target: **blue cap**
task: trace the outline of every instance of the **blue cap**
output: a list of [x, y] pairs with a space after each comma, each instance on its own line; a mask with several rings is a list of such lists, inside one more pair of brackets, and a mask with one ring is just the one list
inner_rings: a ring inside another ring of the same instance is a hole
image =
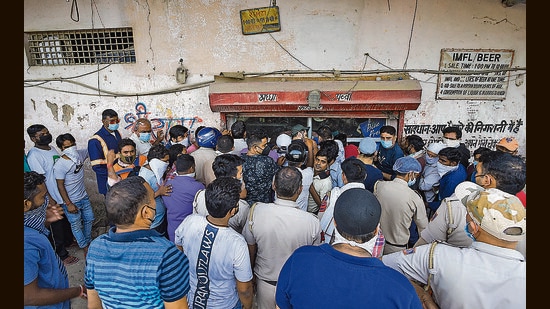
[[367, 155], [370, 155], [375, 153], [377, 149], [377, 147], [376, 143], [374, 139], [370, 137], [364, 137], [360, 142], [358, 147], [360, 152]]
[[393, 166], [393, 170], [399, 173], [406, 173], [413, 172], [420, 173], [422, 169], [421, 165], [416, 159], [409, 156], [405, 156], [405, 157], [398, 158], [395, 162]]

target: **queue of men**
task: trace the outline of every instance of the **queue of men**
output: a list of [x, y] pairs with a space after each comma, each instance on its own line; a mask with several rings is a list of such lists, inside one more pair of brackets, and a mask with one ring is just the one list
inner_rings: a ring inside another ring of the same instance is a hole
[[[443, 143], [430, 147], [414, 134], [398, 142], [396, 129], [388, 124], [380, 129], [380, 141], [365, 136], [349, 155], [341, 141], [329, 135], [336, 128], [320, 127], [318, 143], [307, 135], [309, 129], [299, 123], [273, 141], [261, 130], [247, 130], [244, 122], [236, 121], [230, 130], [202, 127], [190, 138], [188, 129], [178, 124], [169, 130], [166, 145], [163, 132], [151, 141], [151, 122], [142, 117], [130, 138], [122, 138], [118, 130], [119, 118], [115, 110], [107, 109], [102, 114], [102, 126], [89, 141], [87, 149], [100, 193], [105, 196], [105, 207], [109, 230], [88, 243], [83, 285], [70, 288], [65, 267], [50, 236], [51, 224], [62, 219], [67, 211], [75, 211], [54, 198], [58, 193], [47, 183], [52, 172], [41, 170], [25, 171], [25, 258], [24, 307], [43, 306], [47, 308], [69, 308], [71, 297], [86, 298], [89, 308], [360, 308], [368, 307], [427, 308], [522, 308], [526, 306], [526, 243], [525, 160], [517, 155], [518, 145], [514, 138], [504, 138], [495, 150], [483, 153], [470, 163], [470, 153], [461, 140], [461, 131], [456, 126], [443, 131]], [[420, 190], [418, 185], [426, 168], [437, 174], [430, 187]], [[181, 150], [169, 155], [168, 148], [182, 144]], [[475, 174], [469, 178], [466, 171], [471, 164]], [[29, 136], [40, 144], [40, 136]]]

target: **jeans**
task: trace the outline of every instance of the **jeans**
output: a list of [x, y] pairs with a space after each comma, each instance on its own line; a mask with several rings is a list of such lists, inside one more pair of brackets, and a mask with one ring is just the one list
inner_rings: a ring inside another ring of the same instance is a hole
[[72, 232], [80, 248], [87, 247], [90, 243], [92, 239], [92, 227], [94, 219], [94, 215], [89, 197], [86, 197], [77, 202], [72, 203], [77, 207], [78, 211], [77, 213], [70, 213], [67, 208], [67, 206], [63, 203], [63, 208], [66, 216], [71, 225]]

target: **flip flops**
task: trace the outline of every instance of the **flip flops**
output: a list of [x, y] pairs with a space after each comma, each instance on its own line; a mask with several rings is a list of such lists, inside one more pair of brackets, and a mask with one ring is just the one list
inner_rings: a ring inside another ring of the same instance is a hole
[[78, 262], [80, 260], [76, 257], [74, 256], [69, 256], [63, 260], [63, 262], [65, 265], [66, 266], [72, 265]]

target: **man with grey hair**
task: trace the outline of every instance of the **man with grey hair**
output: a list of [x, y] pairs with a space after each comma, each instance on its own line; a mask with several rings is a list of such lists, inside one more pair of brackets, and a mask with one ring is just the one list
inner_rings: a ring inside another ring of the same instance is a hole
[[256, 281], [256, 297], [259, 308], [275, 308], [275, 291], [280, 270], [284, 263], [294, 250], [305, 245], [316, 245], [320, 243], [321, 232], [318, 219], [311, 213], [301, 210], [296, 201], [302, 189], [302, 173], [295, 167], [286, 166], [276, 172], [272, 185], [273, 189], [276, 193], [276, 197], [273, 203], [258, 202], [252, 205], [244, 228], [242, 233], [248, 244], [250, 259]]
[[136, 150], [137, 156], [142, 155], [147, 156], [150, 149], [153, 145], [157, 145], [161, 143], [164, 137], [164, 133], [163, 130], [158, 130], [155, 140], [151, 144], [152, 130], [152, 125], [150, 120], [146, 118], [140, 118], [135, 121], [133, 132], [129, 138], [135, 142], [136, 146]]

